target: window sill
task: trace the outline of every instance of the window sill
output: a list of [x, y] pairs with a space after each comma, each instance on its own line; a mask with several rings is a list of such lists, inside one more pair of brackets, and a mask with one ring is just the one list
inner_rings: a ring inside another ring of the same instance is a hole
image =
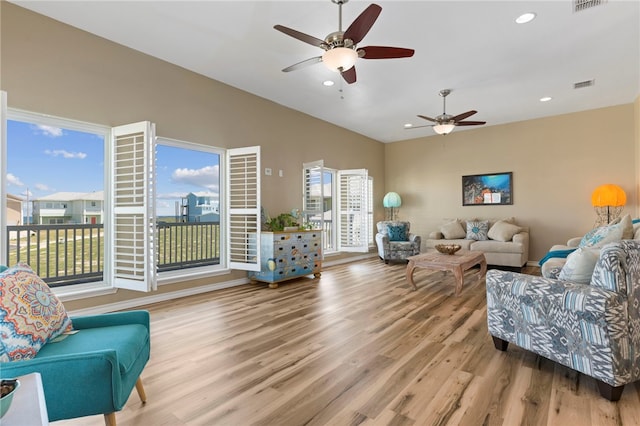
[[62, 302], [76, 300], [113, 294], [116, 293], [117, 289], [107, 285], [105, 282], [101, 281], [97, 282], [76, 285], [52, 289], [54, 293]]
[[231, 273], [230, 269], [219, 266], [213, 267], [208, 267], [185, 269], [165, 272], [158, 274], [158, 286], [166, 285], [192, 280], [207, 278], [215, 276], [227, 275]]

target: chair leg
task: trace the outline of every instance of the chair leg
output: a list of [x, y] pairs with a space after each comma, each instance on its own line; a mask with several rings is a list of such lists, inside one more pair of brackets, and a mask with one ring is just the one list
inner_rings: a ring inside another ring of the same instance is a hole
[[509, 342], [502, 339], [494, 336], [492, 335], [493, 342], [496, 349], [502, 351], [506, 351], [508, 347]]
[[600, 380], [596, 380], [598, 387], [601, 396], [611, 401], [619, 401], [621, 396], [625, 385], [617, 386], [612, 386]]
[[116, 426], [116, 421], [115, 412], [110, 412], [112, 413], [104, 414], [105, 423], [105, 426]]
[[136, 389], [142, 402], [145, 403], [146, 403], [146, 394], [140, 377], [139, 377], [136, 382]]

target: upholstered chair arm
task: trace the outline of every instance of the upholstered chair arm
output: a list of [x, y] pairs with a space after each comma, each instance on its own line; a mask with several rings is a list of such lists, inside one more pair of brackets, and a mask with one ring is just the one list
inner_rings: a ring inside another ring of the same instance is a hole
[[[115, 350], [102, 350], [97, 351], [36, 358], [28, 360], [0, 363], [0, 368], [3, 377], [16, 377], [36, 372], [41, 372], [46, 401], [49, 420], [52, 421], [85, 415], [108, 413], [120, 410], [122, 406], [114, 406], [114, 396], [120, 392], [120, 374], [118, 370], [118, 362]], [[86, 391], [91, 388], [91, 404], [86, 404], [87, 396]], [[96, 384], [92, 386], [86, 385], [88, 377], [94, 378]]]
[[578, 247], [580, 242], [582, 239], [582, 237], [576, 237], [569, 239], [567, 242], [567, 246], [570, 247]]

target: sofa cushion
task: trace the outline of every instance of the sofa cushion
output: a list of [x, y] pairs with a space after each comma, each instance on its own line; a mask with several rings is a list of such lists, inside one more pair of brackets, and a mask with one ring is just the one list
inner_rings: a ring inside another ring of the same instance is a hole
[[42, 279], [25, 263], [20, 263], [0, 273], [0, 337], [0, 362], [31, 359], [36, 356], [41, 347], [49, 341], [64, 332], [72, 329], [72, 324], [61, 302]]
[[619, 241], [623, 239], [631, 239], [634, 235], [633, 230], [633, 226], [629, 215], [625, 215], [619, 222], [609, 225], [596, 228], [586, 234], [579, 243], [579, 247], [601, 247], [607, 243]]
[[113, 350], [117, 355], [118, 367], [121, 374], [126, 374], [140, 356], [142, 351], [149, 345], [148, 339], [149, 334], [145, 326], [140, 324], [126, 324], [82, 329], [71, 335], [65, 336], [63, 340], [49, 343], [43, 347], [37, 355], [36, 359], [72, 354], [79, 354], [109, 350]]
[[511, 242], [504, 242], [493, 240], [486, 240], [482, 241], [471, 241], [470, 250], [477, 251], [481, 251], [487, 253], [522, 253], [524, 249], [523, 245]]
[[568, 281], [585, 284], [589, 284], [596, 264], [599, 257], [600, 249], [598, 248], [581, 247], [569, 254], [564, 265], [558, 275], [558, 279]]
[[387, 233], [389, 237], [389, 241], [408, 241], [407, 229], [406, 225], [402, 224], [394, 225], [389, 224], [387, 227]]
[[440, 227], [440, 231], [443, 235], [445, 239], [461, 239], [466, 237], [466, 231], [458, 220], [454, 220], [445, 224]]
[[467, 229], [466, 238], [469, 239], [479, 241], [483, 241], [488, 239], [487, 232], [488, 234], [488, 224], [489, 224], [488, 220], [480, 221], [477, 220], [473, 221], [467, 221]]
[[490, 228], [487, 234], [488, 238], [495, 240], [504, 242], [512, 240], [513, 236], [521, 231], [520, 227], [502, 220], [499, 220]]

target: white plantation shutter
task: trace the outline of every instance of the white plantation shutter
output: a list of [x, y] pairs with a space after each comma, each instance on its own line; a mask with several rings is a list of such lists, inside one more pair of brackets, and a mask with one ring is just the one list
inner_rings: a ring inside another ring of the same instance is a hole
[[342, 170], [338, 171], [339, 192], [338, 201], [338, 250], [343, 251], [365, 252], [368, 251], [370, 231], [368, 231], [370, 222], [369, 215], [370, 206], [368, 194], [369, 184], [367, 169], [359, 169], [357, 170]]
[[155, 219], [155, 126], [148, 121], [131, 124], [112, 128], [111, 156], [113, 175], [111, 194], [112, 215], [110, 215], [110, 231], [113, 237], [113, 247], [111, 261], [114, 287], [140, 291], [149, 291], [157, 289], [156, 257], [157, 237]]
[[303, 218], [305, 223], [313, 221], [315, 225], [319, 221], [320, 229], [324, 229], [324, 190], [323, 175], [324, 173], [323, 160], [303, 164]]
[[0, 264], [7, 262], [7, 254], [6, 250], [8, 249], [5, 244], [6, 239], [4, 236], [6, 228], [6, 215], [3, 213], [7, 211], [6, 199], [7, 201], [7, 185], [6, 180], [7, 168], [7, 164], [6, 160], [7, 156], [7, 141], [6, 137], [7, 113], [7, 93], [3, 91], [0, 91], [0, 235], [3, 235], [2, 241], [0, 241]]
[[260, 271], [260, 235], [261, 223], [260, 200], [260, 146], [232, 149], [227, 151], [227, 198], [228, 202], [227, 215], [227, 251], [229, 258], [229, 267], [233, 269]]

